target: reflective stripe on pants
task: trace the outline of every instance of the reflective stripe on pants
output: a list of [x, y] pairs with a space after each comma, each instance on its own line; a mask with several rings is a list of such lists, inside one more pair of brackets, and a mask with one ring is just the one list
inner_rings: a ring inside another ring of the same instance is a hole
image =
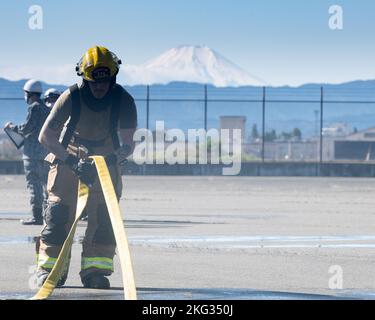
[[113, 260], [114, 259], [103, 257], [82, 257], [81, 266], [81, 270], [86, 270], [92, 268], [103, 270], [107, 270], [112, 272], [114, 271]]
[[57, 258], [48, 257], [47, 255], [39, 254], [37, 257], [38, 264], [38, 268], [41, 268], [47, 270], [52, 270], [57, 260]]

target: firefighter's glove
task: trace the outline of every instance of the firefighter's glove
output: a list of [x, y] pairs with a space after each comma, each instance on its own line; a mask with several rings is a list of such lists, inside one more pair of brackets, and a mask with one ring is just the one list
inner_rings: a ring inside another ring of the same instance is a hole
[[79, 159], [79, 158], [72, 155], [69, 155], [65, 162], [72, 170], [77, 176], [80, 180], [82, 182], [91, 188], [95, 182], [95, 181], [97, 177], [97, 173], [94, 162], [91, 160], [87, 160]]

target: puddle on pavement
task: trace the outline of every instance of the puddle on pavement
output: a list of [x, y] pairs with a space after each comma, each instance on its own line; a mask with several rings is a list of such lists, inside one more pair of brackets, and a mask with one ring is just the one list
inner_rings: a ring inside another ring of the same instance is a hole
[[[0, 236], [0, 245], [9, 245], [28, 244], [33, 244], [37, 242], [38, 237], [29, 237], [25, 236], [13, 237], [6, 237]], [[83, 240], [83, 237], [75, 237], [74, 239], [74, 243], [78, 243], [81, 244]]]
[[[249, 249], [278, 249], [282, 248], [287, 249], [312, 249], [317, 248], [336, 249], [340, 248], [344, 249], [357, 248], [375, 248], [375, 236], [363, 236], [358, 235], [356, 236], [163, 236], [137, 236], [129, 237], [129, 243], [134, 246], [145, 246], [183, 248], [230, 249], [236, 249], [240, 250]], [[34, 244], [38, 237], [18, 236], [0, 236], [0, 245]], [[84, 236], [76, 236], [73, 243], [82, 244]]]
[[[355, 297], [355, 295], [342, 296], [298, 293], [288, 292], [282, 292], [262, 291], [247, 289], [217, 289], [165, 288], [138, 288], [138, 300], [228, 300], [326, 300], [357, 299], [369, 298], [368, 295]], [[55, 300], [123, 300], [122, 289], [107, 291], [87, 292], [82, 288], [82, 292], [77, 292], [77, 287], [72, 293], [72, 288], [67, 287], [54, 292], [50, 299]], [[27, 300], [32, 297], [33, 293], [0, 293], [0, 300]]]

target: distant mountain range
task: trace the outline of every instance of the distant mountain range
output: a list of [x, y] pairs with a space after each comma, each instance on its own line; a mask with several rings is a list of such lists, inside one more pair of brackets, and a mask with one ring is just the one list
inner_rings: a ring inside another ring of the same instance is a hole
[[[279, 134], [283, 131], [290, 132], [296, 127], [301, 129], [304, 137], [313, 137], [319, 125], [318, 119], [320, 110], [320, 89], [323, 84], [307, 84], [297, 88], [285, 87], [266, 87], [266, 130], [275, 129]], [[184, 99], [195, 100], [204, 100], [204, 88], [202, 84], [181, 82], [174, 82], [164, 85], [150, 85], [151, 102], [150, 107], [150, 125], [153, 129], [156, 120], [164, 120], [167, 128], [203, 128], [204, 101], [179, 101]], [[324, 84], [324, 127], [337, 122], [345, 122], [360, 130], [375, 126], [375, 80], [357, 81], [337, 85]], [[259, 130], [261, 130], [262, 120], [262, 104], [263, 88], [255, 86], [229, 87], [219, 88], [209, 84], [208, 89], [208, 127], [218, 128], [220, 116], [237, 115], [247, 116], [247, 127], [249, 136], [253, 124], [257, 124]], [[22, 88], [26, 80], [12, 81], [0, 78], [0, 111], [0, 126], [9, 120], [19, 124], [26, 118], [26, 106], [23, 100]], [[143, 85], [125, 87], [136, 99], [139, 117], [139, 127], [146, 127], [146, 97], [147, 87]], [[65, 86], [44, 84], [44, 89], [54, 87], [61, 90], [66, 90]], [[22, 100], [6, 100], [10, 98], [19, 98]], [[164, 99], [172, 99], [172, 101], [158, 101]], [[237, 103], [231, 100], [239, 100]], [[370, 101], [374, 103], [366, 103]]]

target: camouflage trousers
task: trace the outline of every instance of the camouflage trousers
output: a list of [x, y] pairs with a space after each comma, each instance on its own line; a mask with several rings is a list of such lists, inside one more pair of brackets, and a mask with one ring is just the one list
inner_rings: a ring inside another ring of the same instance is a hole
[[26, 175], [27, 188], [30, 194], [30, 203], [31, 209], [33, 213], [37, 212], [41, 212], [46, 207], [47, 201], [47, 180], [48, 176], [49, 166], [44, 160], [24, 159], [23, 161], [24, 165], [25, 177]]

